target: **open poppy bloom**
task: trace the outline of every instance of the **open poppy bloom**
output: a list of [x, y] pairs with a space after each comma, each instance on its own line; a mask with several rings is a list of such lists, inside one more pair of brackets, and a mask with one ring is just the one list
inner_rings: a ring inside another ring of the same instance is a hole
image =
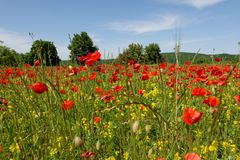
[[101, 118], [99, 117], [94, 117], [94, 121], [95, 123], [99, 123], [101, 120]]
[[98, 87], [96, 87], [95, 90], [96, 93], [99, 94], [102, 92], [102, 88]]
[[146, 80], [150, 80], [150, 74], [146, 73], [142, 73], [142, 75], [141, 80], [144, 81]]
[[108, 103], [115, 99], [115, 98], [112, 92], [111, 91], [107, 91], [103, 93], [101, 97], [101, 99], [105, 101], [107, 103]]
[[217, 62], [219, 62], [223, 60], [219, 57], [216, 57], [215, 60]]
[[192, 96], [203, 96], [211, 94], [210, 93], [210, 92], [203, 88], [194, 88], [191, 93]]
[[36, 60], [34, 63], [34, 66], [39, 66], [41, 64], [40, 60]]
[[187, 108], [184, 110], [183, 117], [182, 117], [184, 121], [187, 125], [193, 124], [199, 122], [202, 116], [202, 112], [200, 112], [194, 109], [190, 108]]
[[66, 100], [68, 101], [64, 101], [62, 104], [62, 108], [65, 110], [68, 110], [72, 108], [74, 104], [74, 101], [72, 100]]
[[95, 53], [89, 53], [87, 54], [85, 64], [89, 66], [92, 65], [100, 59], [101, 55], [101, 53], [97, 51], [93, 52]]
[[111, 87], [114, 89], [114, 92], [120, 92], [123, 88], [123, 86], [115, 86]]
[[187, 153], [185, 156], [185, 160], [201, 160], [200, 156], [198, 154], [194, 153]]
[[8, 104], [8, 103], [7, 99], [3, 98], [0, 98], [0, 106], [3, 105], [7, 106]]
[[95, 156], [96, 153], [90, 151], [87, 151], [83, 152], [80, 156], [81, 158], [85, 158], [88, 159]]
[[209, 97], [203, 101], [203, 103], [208, 105], [209, 106], [214, 107], [218, 106], [220, 102], [219, 98], [215, 97]]
[[240, 104], [240, 93], [239, 95], [235, 95], [233, 98], [235, 99], [238, 104]]
[[46, 91], [47, 91], [48, 88], [46, 84], [39, 82], [35, 82], [37, 83], [34, 83], [31, 87], [34, 92], [38, 94], [40, 94]]

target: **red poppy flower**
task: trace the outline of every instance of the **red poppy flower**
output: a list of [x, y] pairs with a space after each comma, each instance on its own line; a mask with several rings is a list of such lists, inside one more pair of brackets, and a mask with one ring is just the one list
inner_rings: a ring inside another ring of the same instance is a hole
[[7, 106], [8, 104], [8, 103], [7, 99], [3, 98], [0, 98], [0, 106], [3, 105]]
[[30, 68], [30, 64], [25, 64], [26, 69], [27, 68]]
[[120, 92], [123, 88], [123, 86], [114, 86], [113, 88], [115, 92]]
[[141, 66], [141, 64], [137, 63], [136, 62], [133, 66], [134, 71], [135, 70], [139, 70]]
[[210, 93], [210, 92], [203, 88], [194, 88], [192, 91], [191, 95], [194, 96], [200, 96], [209, 95]]
[[219, 98], [215, 97], [209, 97], [203, 101], [203, 103], [208, 105], [209, 106], [214, 107], [218, 106], [220, 102]]
[[121, 79], [116, 75], [114, 75], [110, 77], [108, 81], [111, 83], [113, 83], [119, 81]]
[[97, 76], [97, 72], [92, 72], [88, 79], [91, 80], [95, 80]]
[[36, 60], [34, 63], [34, 66], [39, 66], [41, 64], [40, 60]]
[[62, 94], [66, 94], [66, 91], [63, 89], [61, 89], [60, 92]]
[[146, 90], [140, 89], [139, 88], [138, 93], [139, 95], [143, 95], [143, 94], [145, 91]]
[[74, 101], [72, 100], [66, 100], [68, 101], [64, 101], [62, 104], [62, 108], [65, 110], [68, 110], [72, 108], [74, 104]]
[[3, 153], [3, 147], [4, 146], [0, 145], [0, 153]]
[[80, 156], [81, 158], [85, 158], [88, 159], [95, 156], [96, 154], [94, 152], [88, 151], [83, 152]]
[[99, 117], [94, 117], [94, 121], [95, 123], [99, 123], [101, 120], [101, 118]]
[[80, 90], [78, 86], [74, 85], [71, 87], [71, 90], [74, 92], [79, 92]]
[[128, 65], [131, 65], [135, 63], [135, 61], [133, 60], [129, 60], [128, 63]]
[[143, 81], [151, 79], [150, 78], [150, 74], [146, 73], [142, 73], [141, 81], [142, 80]]
[[96, 87], [95, 90], [96, 93], [100, 94], [102, 91], [102, 89], [100, 87]]
[[167, 67], [167, 63], [163, 62], [165, 63], [162, 63], [159, 65], [160, 69], [165, 69]]
[[101, 98], [103, 100], [107, 103], [110, 102], [115, 99], [114, 94], [113, 96], [112, 91], [106, 91], [108, 92], [104, 92]]
[[85, 56], [81, 56], [77, 58], [79, 62], [82, 62], [86, 60], [86, 57]]
[[185, 156], [185, 160], [201, 160], [200, 156], [198, 154], [194, 153], [187, 153]]
[[31, 87], [34, 92], [38, 94], [40, 94], [46, 91], [47, 91], [48, 88], [46, 84], [39, 82], [35, 82], [37, 83], [34, 83]]
[[191, 63], [190, 61], [185, 61], [185, 65], [189, 66]]
[[127, 76], [129, 79], [133, 77], [133, 74], [132, 73], [128, 73]]
[[73, 75], [77, 75], [78, 71], [78, 68], [74, 68], [76, 67], [72, 68], [69, 72], [69, 75], [72, 76]]
[[101, 56], [100, 52], [96, 51], [93, 53], [88, 53], [87, 57], [86, 55], [87, 60], [85, 62], [86, 65], [91, 66], [92, 65], [99, 60]]
[[235, 99], [238, 104], [240, 104], [240, 93], [239, 95], [235, 95], [233, 98]]
[[217, 62], [219, 62], [223, 60], [219, 57], [216, 57], [215, 60]]
[[202, 112], [196, 111], [195, 109], [189, 108], [187, 108], [184, 110], [183, 117], [182, 117], [184, 121], [187, 125], [193, 124], [199, 122], [202, 116]]

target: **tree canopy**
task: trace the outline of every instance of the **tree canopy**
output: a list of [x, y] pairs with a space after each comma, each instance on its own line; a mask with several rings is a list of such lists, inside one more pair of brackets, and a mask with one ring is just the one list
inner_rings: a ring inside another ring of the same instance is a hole
[[17, 66], [20, 60], [19, 59], [18, 55], [16, 51], [9, 48], [5, 46], [0, 46], [0, 65], [3, 66]]
[[144, 49], [143, 46], [137, 43], [133, 43], [129, 45], [128, 48], [123, 51], [123, 53], [119, 54], [118, 59], [117, 57], [117, 62], [120, 63], [124, 64], [128, 63], [129, 60], [134, 60], [134, 62], [138, 63], [142, 63], [153, 64], [160, 63], [164, 61], [164, 59], [160, 53], [161, 51], [159, 45], [155, 43], [152, 43], [147, 46]]
[[53, 42], [41, 40], [37, 40], [33, 42], [30, 52], [25, 55], [27, 56], [26, 58], [28, 63], [33, 64], [35, 60], [39, 59], [43, 61], [47, 66], [52, 65], [59, 65], [60, 59], [57, 52], [55, 45], [54, 46]]
[[92, 40], [88, 35], [87, 32], [82, 32], [79, 34], [74, 34], [74, 35], [68, 47], [68, 48], [71, 52], [70, 58], [73, 63], [75, 61], [77, 57], [84, 56], [86, 56], [89, 52], [93, 53], [95, 51], [99, 49], [94, 45], [94, 44]]
[[124, 64], [128, 63], [129, 60], [134, 60], [134, 62], [139, 62], [139, 63], [143, 61], [143, 49], [142, 45], [141, 45], [137, 43], [131, 43], [133, 44], [129, 44], [128, 48], [123, 51], [123, 53], [119, 54], [118, 59], [117, 57], [117, 61], [118, 63], [122, 63]]
[[155, 43], [153, 43], [149, 44], [149, 45], [145, 47], [145, 55], [144, 53], [145, 58], [145, 62], [149, 64], [153, 64], [160, 63], [164, 61], [164, 59], [160, 53], [161, 51], [159, 45]]

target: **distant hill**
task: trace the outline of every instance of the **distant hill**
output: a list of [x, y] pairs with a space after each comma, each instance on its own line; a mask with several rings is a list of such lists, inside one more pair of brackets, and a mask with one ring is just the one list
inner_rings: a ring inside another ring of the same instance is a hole
[[[179, 55], [179, 63], [182, 64], [186, 61], [192, 61], [194, 59], [193, 63], [197, 64], [202, 63], [208, 63], [212, 62], [212, 57], [213, 59], [217, 57], [222, 58], [222, 61], [227, 62], [238, 62], [239, 58], [239, 55], [234, 55], [225, 53], [221, 54], [215, 54], [213, 55], [201, 53], [195, 54], [197, 53], [185, 52], [180, 52]], [[173, 52], [168, 52], [164, 53], [161, 53], [167, 62], [171, 63], [175, 63], [176, 62], [175, 53]]]
[[[193, 64], [207, 63], [211, 63], [213, 57], [213, 59], [217, 57], [222, 58], [222, 61], [225, 62], [238, 62], [240, 55], [234, 55], [225, 53], [221, 54], [215, 54], [213, 55], [201, 53], [195, 54], [197, 53], [185, 52], [180, 52], [179, 55], [179, 63], [182, 64], [186, 61], [192, 61], [194, 58]], [[166, 53], [161, 53], [165, 59], [168, 63], [176, 63], [175, 53], [173, 52], [164, 52]], [[114, 62], [114, 59], [104, 59], [99, 61], [100, 64], [106, 63], [111, 64]], [[68, 65], [70, 64], [68, 60], [62, 60], [61, 63], [61, 65]]]

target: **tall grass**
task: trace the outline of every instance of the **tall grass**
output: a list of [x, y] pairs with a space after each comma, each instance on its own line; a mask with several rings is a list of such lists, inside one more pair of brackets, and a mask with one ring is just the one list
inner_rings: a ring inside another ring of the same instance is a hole
[[[67, 66], [55, 67], [49, 67], [41, 66], [37, 67], [1, 68], [0, 84], [0, 97], [7, 100], [8, 104], [1, 103], [0, 120], [0, 129], [1, 133], [0, 142], [0, 159], [82, 159], [86, 151], [93, 152], [91, 159], [131, 159], [135, 160], [163, 158], [168, 159], [184, 159], [185, 155], [193, 152], [200, 155], [202, 159], [235, 159], [239, 158], [240, 141], [239, 136], [240, 127], [239, 104], [232, 98], [239, 93], [240, 84], [239, 80], [240, 76], [239, 64], [235, 65], [223, 65], [219, 61], [211, 65], [168, 65], [164, 68], [160, 65], [148, 66], [141, 65], [140, 69], [133, 69], [132, 65], [127, 66], [115, 65], [104, 65], [92, 67], [73, 66], [73, 68]], [[184, 109], [189, 107], [200, 111], [204, 114], [198, 124], [186, 125], [182, 117]], [[42, 82], [48, 86], [48, 90], [40, 95], [33, 92], [31, 85], [36, 82]], [[216, 107], [210, 107], [202, 102], [209, 96], [214, 96], [220, 98], [220, 104]], [[192, 90], [198, 86], [209, 91], [212, 95], [192, 96]], [[74, 106], [68, 110], [62, 109], [62, 103], [67, 100], [74, 100]], [[103, 99], [111, 96], [115, 98], [107, 102]], [[120, 79], [115, 81], [109, 81], [115, 75]], [[198, 70], [204, 70], [204, 74], [198, 76]], [[96, 87], [102, 88], [102, 92], [96, 93]], [[151, 79], [142, 79], [144, 74], [148, 75]], [[213, 84], [207, 85], [210, 80], [217, 80]], [[76, 144], [76, 138], [81, 140], [81, 144]], [[120, 90], [115, 90], [115, 86], [122, 86]], [[78, 73], [71, 74], [74, 68]], [[91, 77], [95, 71], [96, 78]], [[179, 52], [176, 48], [176, 58]], [[99, 70], [100, 66], [105, 72]], [[129, 79], [130, 72], [133, 76]], [[64, 95], [62, 90], [67, 91]]]

